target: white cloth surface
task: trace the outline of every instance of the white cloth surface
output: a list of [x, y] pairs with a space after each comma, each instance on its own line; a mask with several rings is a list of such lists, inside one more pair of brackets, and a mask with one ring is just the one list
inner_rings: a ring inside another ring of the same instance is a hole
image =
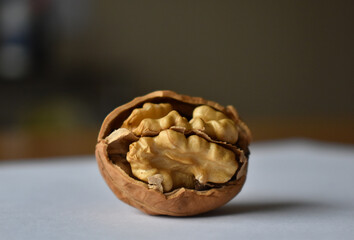
[[211, 212], [195, 217], [181, 217], [149, 216], [127, 205], [116, 198], [105, 183], [99, 172], [93, 156], [73, 157], [50, 159], [14, 161], [0, 161], [0, 239], [6, 240], [19, 239], [83, 239], [87, 240], [94, 239], [204, 239], [335, 239], [354, 239], [354, 146], [324, 143], [300, 139], [291, 140], [264, 142], [252, 144], [248, 177], [245, 185], [240, 194], [225, 206]]

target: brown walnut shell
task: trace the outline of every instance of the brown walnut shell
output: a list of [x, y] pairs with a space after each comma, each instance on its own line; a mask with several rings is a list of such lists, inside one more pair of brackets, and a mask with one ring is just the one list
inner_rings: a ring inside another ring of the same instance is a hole
[[[117, 197], [126, 203], [146, 213], [153, 215], [188, 216], [199, 214], [215, 209], [225, 204], [233, 198], [241, 191], [246, 179], [249, 152], [248, 148], [251, 138], [251, 134], [248, 128], [239, 118], [238, 114], [235, 109], [231, 106], [224, 107], [215, 102], [206, 100], [199, 97], [192, 97], [175, 93], [171, 91], [155, 91], [144, 96], [136, 98], [130, 102], [118, 107], [109, 114], [105, 119], [102, 125], [98, 136], [98, 140], [95, 153], [100, 172], [108, 185]], [[120, 161], [125, 162], [124, 156], [115, 155], [113, 160], [107, 149], [108, 145], [105, 138], [116, 129], [120, 128], [123, 122], [135, 108], [141, 107], [145, 102], [160, 103], [169, 103], [179, 112], [185, 116], [190, 117], [194, 108], [200, 105], [208, 105], [223, 113], [238, 124], [239, 130], [239, 138], [235, 146], [227, 146], [226, 142], [224, 146], [232, 149], [237, 147], [239, 167], [234, 177], [226, 183], [219, 186], [214, 186], [207, 190], [197, 190], [193, 189], [179, 188], [167, 193], [163, 193], [155, 189], [149, 188], [147, 184], [131, 176], [127, 167], [123, 164], [118, 164]]]

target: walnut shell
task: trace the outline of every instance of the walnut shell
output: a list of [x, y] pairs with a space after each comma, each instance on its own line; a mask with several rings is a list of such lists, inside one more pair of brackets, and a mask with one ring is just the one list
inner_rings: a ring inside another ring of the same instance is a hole
[[[126, 203], [146, 213], [153, 215], [188, 216], [194, 215], [206, 212], [221, 206], [228, 202], [240, 192], [245, 182], [246, 178], [249, 152], [248, 148], [251, 138], [251, 134], [248, 128], [239, 118], [238, 114], [235, 109], [231, 106], [224, 107], [215, 102], [206, 100], [202, 98], [183, 95], [170, 91], [156, 91], [135, 99], [119, 107], [112, 111], [105, 119], [102, 125], [98, 136], [98, 140], [95, 153], [100, 172], [108, 185], [117, 197]], [[238, 156], [239, 168], [236, 173], [234, 178], [220, 186], [215, 186], [207, 190], [202, 190], [179, 188], [167, 193], [163, 193], [155, 189], [149, 188], [147, 183], [141, 181], [131, 176], [129, 167], [121, 163], [126, 161], [123, 156], [115, 155], [114, 159], [110, 158], [107, 141], [104, 139], [116, 129], [120, 128], [122, 124], [134, 109], [140, 107], [146, 102], [157, 103], [169, 103], [179, 112], [186, 116], [190, 116], [194, 108], [201, 105], [207, 105], [223, 113], [238, 124], [239, 130], [239, 138], [235, 145], [223, 144], [225, 148], [237, 148]]]

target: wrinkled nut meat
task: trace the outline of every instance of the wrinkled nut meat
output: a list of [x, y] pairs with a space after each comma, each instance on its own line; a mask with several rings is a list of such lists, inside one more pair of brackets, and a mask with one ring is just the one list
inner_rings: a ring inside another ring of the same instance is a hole
[[240, 192], [246, 178], [249, 152], [248, 148], [251, 138], [250, 130], [240, 119], [235, 109], [231, 106], [224, 107], [214, 102], [195, 97], [180, 95], [171, 91], [156, 91], [141, 97], [136, 98], [132, 101], [117, 108], [107, 116], [102, 125], [96, 147], [96, 158], [102, 175], [109, 186], [118, 198], [148, 214], [157, 215], [185, 216], [198, 214], [212, 210], [225, 204]]

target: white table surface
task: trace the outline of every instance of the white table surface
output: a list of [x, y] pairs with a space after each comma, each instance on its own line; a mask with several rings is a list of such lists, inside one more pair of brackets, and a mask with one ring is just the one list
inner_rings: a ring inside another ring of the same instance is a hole
[[118, 200], [109, 189], [100, 175], [93, 156], [60, 158], [47, 160], [0, 162], [0, 239], [8, 240], [17, 239], [148, 239], [292, 239], [354, 239], [354, 146], [324, 143], [297, 139], [252, 144], [248, 178], [242, 192], [227, 205], [204, 215], [180, 218], [146, 215]]

